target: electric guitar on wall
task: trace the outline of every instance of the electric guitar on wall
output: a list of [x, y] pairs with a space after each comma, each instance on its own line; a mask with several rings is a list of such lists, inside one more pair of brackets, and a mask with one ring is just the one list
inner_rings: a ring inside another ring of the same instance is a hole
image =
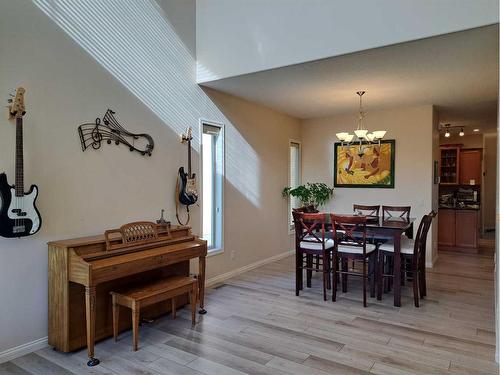
[[187, 143], [188, 147], [188, 171], [186, 174], [183, 166], [179, 168], [179, 194], [178, 199], [181, 204], [188, 206], [192, 205], [196, 203], [198, 198], [198, 194], [196, 186], [196, 179], [195, 175], [191, 171], [191, 147], [192, 133], [191, 128], [188, 128], [187, 132], [181, 136], [181, 143]]
[[14, 98], [9, 106], [9, 118], [16, 120], [16, 146], [15, 185], [9, 185], [5, 172], [0, 174], [0, 236], [10, 238], [23, 237], [32, 235], [39, 231], [41, 227], [41, 218], [35, 203], [38, 193], [38, 187], [32, 184], [28, 192], [24, 192], [23, 148], [23, 117], [25, 113], [24, 94], [26, 89], [19, 87]]

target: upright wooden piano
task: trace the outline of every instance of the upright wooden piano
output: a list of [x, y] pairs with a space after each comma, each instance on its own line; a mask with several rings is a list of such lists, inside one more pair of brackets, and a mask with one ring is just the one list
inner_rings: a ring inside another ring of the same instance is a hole
[[[49, 297], [48, 343], [58, 350], [68, 352], [87, 346], [90, 366], [100, 362], [94, 358], [94, 341], [112, 336], [112, 316], [110, 291], [133, 286], [138, 283], [176, 275], [189, 275], [189, 260], [195, 258], [199, 258], [199, 295], [200, 313], [204, 314], [205, 263], [207, 248], [206, 242], [192, 235], [190, 227], [184, 226], [171, 226], [168, 234], [153, 244], [144, 244], [117, 250], [107, 249], [104, 235], [63, 240], [48, 243]], [[170, 310], [169, 304], [162, 303], [145, 308], [143, 316], [154, 318], [166, 313]], [[128, 310], [120, 314], [119, 331], [131, 328], [131, 318]], [[188, 303], [187, 297], [178, 300], [179, 305]]]

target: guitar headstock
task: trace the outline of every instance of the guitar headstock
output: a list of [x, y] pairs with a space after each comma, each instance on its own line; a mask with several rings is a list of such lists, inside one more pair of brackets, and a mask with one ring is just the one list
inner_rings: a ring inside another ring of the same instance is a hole
[[186, 133], [181, 134], [181, 143], [185, 143], [192, 140], [193, 139], [192, 135], [192, 131], [191, 127], [188, 127], [186, 131]]
[[16, 118], [20, 118], [24, 116], [26, 112], [25, 110], [24, 95], [26, 90], [22, 87], [19, 87], [16, 91], [16, 93], [13, 99], [8, 102], [10, 102], [8, 107], [9, 111], [9, 118], [11, 119]]

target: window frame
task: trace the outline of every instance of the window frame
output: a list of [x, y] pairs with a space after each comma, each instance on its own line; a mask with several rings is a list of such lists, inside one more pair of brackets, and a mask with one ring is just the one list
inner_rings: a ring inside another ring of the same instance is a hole
[[[288, 153], [287, 160], [288, 160], [287, 167], [287, 186], [291, 185], [291, 155], [290, 149], [291, 151], [292, 144], [298, 144], [299, 155], [298, 172], [299, 176], [298, 180], [298, 184], [301, 185], [302, 183], [302, 141], [295, 139], [289, 139], [287, 153]], [[288, 234], [294, 234], [295, 230], [293, 224], [289, 221], [291, 216], [292, 210], [292, 200], [289, 195], [287, 206], [287, 215], [286, 213], [287, 220]]]
[[[221, 170], [220, 193], [220, 204], [215, 206], [220, 206], [221, 213], [220, 214], [220, 244], [213, 245], [214, 247], [207, 249], [207, 256], [211, 256], [224, 253], [224, 223], [225, 177], [226, 168], [225, 157], [225, 124], [200, 118], [199, 123], [199, 173], [200, 177], [199, 180], [200, 194], [202, 198], [200, 202], [201, 213], [200, 218], [200, 232], [203, 232], [203, 210], [204, 206], [203, 191], [203, 143], [204, 125], [206, 125], [220, 128], [220, 133], [222, 145], [221, 150], [221, 155], [222, 163]], [[217, 216], [215, 212], [212, 215]], [[216, 180], [214, 180], [214, 184], [216, 184]], [[202, 237], [203, 233], [201, 233]]]

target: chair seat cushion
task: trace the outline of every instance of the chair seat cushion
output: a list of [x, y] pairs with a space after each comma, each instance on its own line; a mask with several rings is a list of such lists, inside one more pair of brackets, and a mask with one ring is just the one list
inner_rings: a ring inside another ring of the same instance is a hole
[[[414, 240], [406, 238], [408, 237], [402, 236], [401, 236], [401, 253], [404, 254], [413, 254], [414, 248]], [[394, 252], [394, 244], [393, 239], [390, 239], [390, 240], [380, 245], [379, 248], [382, 251], [390, 252]]]
[[[320, 242], [315, 242], [301, 241], [300, 244], [300, 248], [306, 249], [309, 250], [313, 250], [322, 251], [322, 243]], [[329, 249], [334, 247], [334, 243], [333, 239], [329, 239], [325, 238], [325, 249]], [[311, 238], [311, 241], [318, 241], [313, 237], [306, 237], [305, 239]]]
[[[351, 246], [347, 245], [339, 245], [338, 248], [338, 252], [341, 253], [359, 254], [363, 254], [363, 249], [360, 247]], [[366, 245], [366, 254], [368, 254], [376, 250], [376, 245], [368, 243]]]

